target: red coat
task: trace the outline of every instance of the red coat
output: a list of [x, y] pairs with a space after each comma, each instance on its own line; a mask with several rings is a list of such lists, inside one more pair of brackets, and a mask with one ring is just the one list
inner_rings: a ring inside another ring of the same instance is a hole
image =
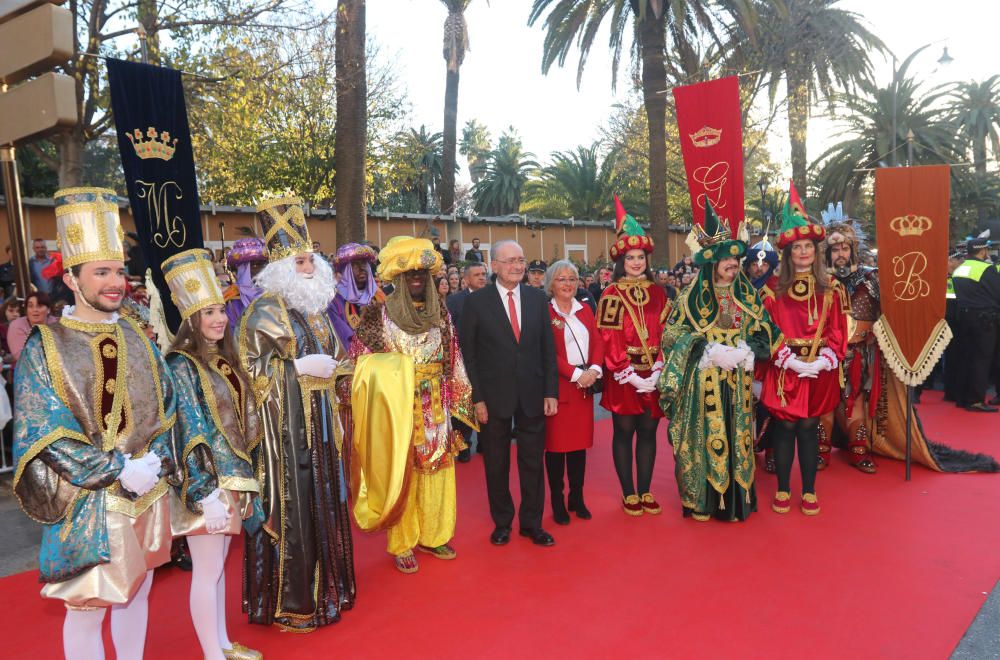
[[[587, 449], [593, 446], [594, 422], [594, 412], [593, 397], [570, 380], [577, 366], [568, 362], [563, 319], [550, 304], [549, 312], [554, 340], [559, 380], [558, 413], [546, 419], [545, 451], [565, 452]], [[604, 370], [604, 346], [601, 334], [597, 329], [594, 315], [587, 304], [576, 311], [576, 317], [587, 329], [589, 340], [587, 364], [600, 366]]]
[[[642, 348], [644, 343], [652, 360], [662, 362], [660, 343], [664, 321], [669, 311], [669, 304], [664, 289], [644, 279], [641, 286], [649, 297], [644, 304], [638, 306], [628, 292], [629, 286], [622, 281], [611, 284], [603, 293], [599, 304], [597, 318], [605, 348], [605, 380], [601, 406], [616, 414], [635, 415], [649, 410], [655, 419], [663, 416], [658, 400], [659, 394], [655, 389], [651, 393], [639, 394], [630, 383], [619, 384], [614, 378], [615, 372], [620, 372], [631, 366], [637, 375], [644, 378], [650, 375], [652, 365], [646, 361], [646, 354]], [[647, 335], [645, 342], [641, 340], [633, 319], [633, 315], [646, 325]]]
[[[788, 421], [821, 416], [835, 409], [841, 398], [840, 365], [846, 352], [847, 336], [847, 317], [844, 311], [850, 307], [842, 286], [831, 277], [832, 294], [822, 336], [821, 348], [829, 348], [836, 357], [838, 366], [831, 370], [820, 372], [817, 378], [801, 378], [792, 370], [778, 367], [787, 352], [783, 348], [776, 352], [763, 373], [761, 401], [776, 418]], [[796, 357], [803, 359], [801, 352], [808, 349], [808, 344], [815, 336], [824, 303], [823, 296], [812, 295], [808, 300], [796, 300], [789, 294], [765, 297], [764, 304], [772, 319], [781, 330], [785, 340], [784, 346], [789, 348]], [[809, 314], [810, 307], [814, 317], [810, 323]]]

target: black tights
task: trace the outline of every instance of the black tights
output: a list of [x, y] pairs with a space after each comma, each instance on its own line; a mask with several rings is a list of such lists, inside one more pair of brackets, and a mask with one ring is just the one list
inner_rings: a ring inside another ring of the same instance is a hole
[[[656, 432], [659, 419], [652, 416], [651, 412], [647, 410], [639, 415], [621, 415], [612, 413], [613, 429], [613, 459], [624, 496], [636, 494], [644, 494], [649, 492], [656, 455]], [[635, 467], [637, 492], [632, 480], [633, 466], [633, 447], [632, 442], [633, 434], [636, 438], [635, 447]]]
[[790, 476], [798, 438], [798, 458], [802, 480], [802, 493], [815, 493], [815, 484], [818, 456], [818, 435], [819, 417], [814, 417], [792, 421], [779, 420], [772, 417], [772, 438], [778, 483], [778, 491], [790, 492]]

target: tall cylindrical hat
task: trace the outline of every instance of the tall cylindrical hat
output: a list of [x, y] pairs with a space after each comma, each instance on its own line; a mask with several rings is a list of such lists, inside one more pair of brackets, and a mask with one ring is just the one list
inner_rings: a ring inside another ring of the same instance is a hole
[[63, 268], [67, 270], [77, 265], [95, 261], [124, 261], [123, 232], [120, 223], [117, 194], [113, 190], [100, 188], [79, 187], [58, 190], [54, 196], [58, 249], [62, 255]]
[[224, 304], [223, 294], [216, 278], [210, 252], [205, 249], [197, 248], [182, 252], [172, 256], [163, 262], [161, 267], [166, 281], [171, 291], [171, 298], [185, 320], [197, 311], [214, 304]]

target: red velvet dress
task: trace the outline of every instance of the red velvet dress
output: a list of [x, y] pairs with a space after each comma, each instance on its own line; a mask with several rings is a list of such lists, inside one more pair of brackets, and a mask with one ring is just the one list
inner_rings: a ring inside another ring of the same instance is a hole
[[[836, 367], [830, 370], [821, 371], [816, 378], [800, 378], [795, 371], [781, 367], [790, 354], [805, 361], [818, 328], [824, 306], [824, 295], [817, 295], [811, 284], [811, 275], [782, 295], [764, 298], [764, 304], [772, 319], [784, 334], [784, 346], [777, 351], [763, 374], [761, 401], [776, 418], [788, 421], [820, 416], [834, 410], [840, 401], [841, 391], [840, 365], [846, 352], [847, 332], [847, 317], [845, 313], [848, 303], [842, 286], [831, 277], [825, 323], [816, 350], [817, 360], [822, 351], [829, 349], [836, 358]], [[775, 288], [776, 280], [772, 280], [768, 287]]]
[[[669, 302], [662, 288], [645, 279], [637, 280], [623, 278], [605, 288], [598, 306], [597, 325], [601, 332], [605, 348], [604, 373], [604, 388], [601, 401], [602, 407], [616, 414], [635, 415], [650, 410], [654, 418], [664, 417], [658, 401], [659, 393], [655, 390], [640, 395], [630, 383], [617, 383], [614, 375], [631, 367], [640, 378], [648, 378], [655, 362], [662, 362], [660, 343], [664, 321], [669, 312]], [[636, 323], [645, 327], [645, 338], [640, 338], [642, 328], [637, 328]]]
[[[559, 377], [558, 413], [546, 419], [545, 451], [566, 452], [587, 449], [593, 446], [594, 424], [594, 413], [593, 396], [570, 381], [577, 366], [567, 360], [566, 342], [573, 342], [572, 336], [566, 340], [565, 321], [550, 304], [549, 311], [554, 339]], [[576, 317], [587, 329], [589, 340], [587, 365], [598, 365], [604, 371], [604, 347], [601, 335], [597, 329], [594, 316], [589, 306], [584, 304], [576, 312]]]

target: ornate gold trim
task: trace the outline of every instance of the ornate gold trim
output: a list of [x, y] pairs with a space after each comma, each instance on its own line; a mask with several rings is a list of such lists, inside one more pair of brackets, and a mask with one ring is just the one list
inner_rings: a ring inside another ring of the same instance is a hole
[[951, 329], [945, 319], [940, 319], [931, 332], [915, 362], [911, 364], [907, 361], [885, 316], [881, 316], [875, 323], [873, 330], [887, 363], [902, 383], [906, 385], [915, 386], [923, 383], [934, 367], [953, 337]]
[[169, 487], [165, 478], [161, 478], [155, 486], [150, 491], [133, 501], [123, 497], [109, 493], [107, 494], [106, 509], [108, 512], [114, 511], [135, 519], [147, 510], [152, 504], [166, 493]]

